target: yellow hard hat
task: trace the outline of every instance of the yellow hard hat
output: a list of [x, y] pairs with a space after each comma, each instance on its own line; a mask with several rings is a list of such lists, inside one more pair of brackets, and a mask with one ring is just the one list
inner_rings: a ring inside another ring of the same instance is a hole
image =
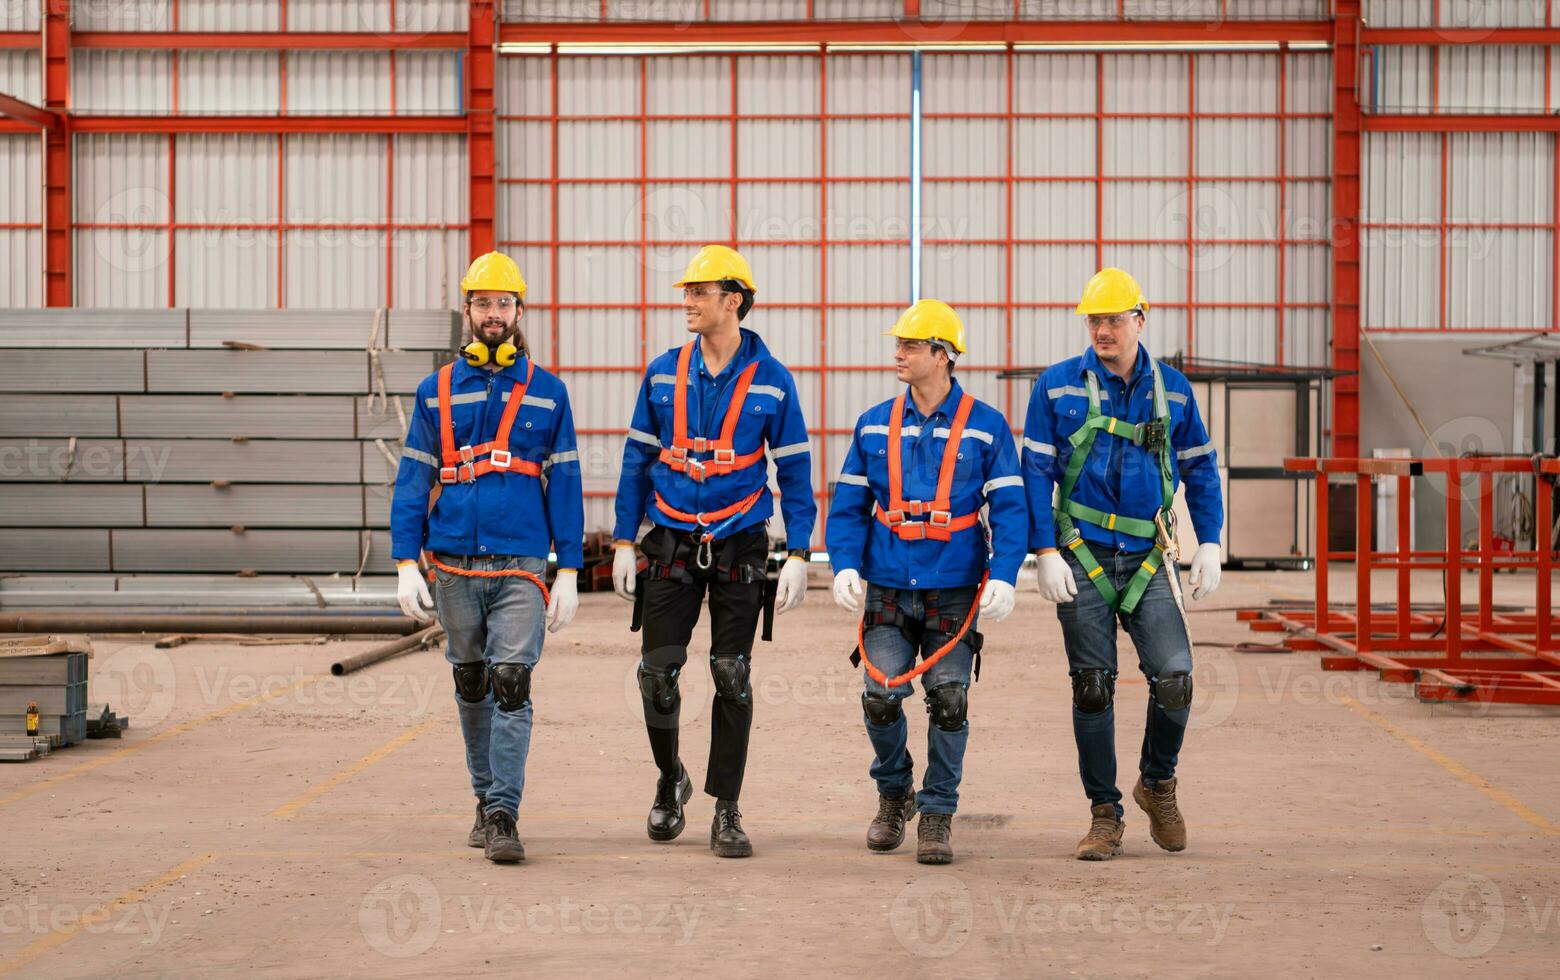
[[1139, 309], [1146, 311], [1149, 306], [1136, 280], [1129, 274], [1121, 269], [1112, 267], [1099, 271], [1088, 282], [1075, 312], [1080, 316], [1117, 314]]
[[679, 281], [673, 284], [675, 288], [681, 288], [690, 283], [715, 282], [728, 279], [739, 281], [749, 290], [756, 293], [757, 289], [750, 266], [739, 252], [726, 246], [712, 244], [703, 246], [689, 263]]
[[952, 308], [943, 302], [932, 299], [922, 299], [904, 311], [886, 336], [912, 340], [929, 340], [940, 341], [952, 347], [955, 352], [961, 354], [966, 350], [965, 333], [961, 320]]
[[486, 290], [512, 292], [524, 299], [527, 286], [516, 263], [506, 255], [493, 251], [481, 255], [472, 262], [460, 285], [463, 292], [468, 295], [474, 292]]

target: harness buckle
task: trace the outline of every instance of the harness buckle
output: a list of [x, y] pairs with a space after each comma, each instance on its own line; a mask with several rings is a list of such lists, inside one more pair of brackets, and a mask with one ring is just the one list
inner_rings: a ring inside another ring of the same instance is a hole
[[457, 468], [453, 466], [441, 467], [439, 471], [439, 479], [442, 484], [449, 484], [457, 482]]
[[693, 437], [691, 440], [693, 450], [701, 453], [707, 451], [707, 446], [708, 440], [704, 437]]
[[713, 457], [712, 462], [721, 465], [729, 466], [734, 464], [736, 460], [736, 454], [734, 448], [722, 449], [718, 448], [713, 450]]
[[924, 540], [927, 536], [927, 524], [923, 522], [907, 522], [896, 526], [895, 531], [902, 540]]
[[507, 470], [511, 467], [512, 457], [511, 452], [503, 450], [493, 449], [489, 455], [489, 463], [491, 468], [497, 470]]
[[904, 510], [895, 509], [893, 510], [886, 510], [883, 512], [888, 524], [892, 526], [904, 525], [906, 515]]
[[702, 483], [706, 478], [705, 462], [692, 459], [684, 459], [680, 468], [688, 477], [696, 482]]
[[674, 463], [683, 463], [687, 461], [687, 447], [673, 446], [667, 450], [671, 458]]
[[457, 480], [461, 483], [473, 483], [476, 478], [474, 462], [462, 462], [457, 469]]
[[1145, 450], [1157, 454], [1165, 445], [1167, 434], [1167, 426], [1163, 420], [1156, 419], [1141, 424], [1139, 429], [1140, 443]]
[[459, 456], [464, 463], [469, 464], [474, 462], [474, 448], [470, 445], [464, 445], [458, 450]]
[[952, 516], [951, 511], [935, 510], [929, 511], [928, 524], [935, 527], [947, 527], [951, 524]]
[[906, 511], [913, 516], [921, 516], [929, 512], [929, 503], [919, 500], [905, 501]]

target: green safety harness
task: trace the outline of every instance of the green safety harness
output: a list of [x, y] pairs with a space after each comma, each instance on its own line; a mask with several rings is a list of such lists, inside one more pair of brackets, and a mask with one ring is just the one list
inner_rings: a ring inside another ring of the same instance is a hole
[[[1072, 450], [1059, 491], [1055, 517], [1059, 543], [1070, 549], [1113, 612], [1131, 613], [1164, 560], [1165, 546], [1174, 540], [1173, 489], [1168, 401], [1158, 363], [1150, 358], [1153, 377], [1154, 419], [1143, 423], [1128, 423], [1100, 411], [1099, 383], [1093, 371], [1085, 372], [1089, 403], [1085, 422], [1068, 437]], [[1123, 516], [1088, 507], [1072, 499], [1074, 488], [1100, 431], [1140, 446], [1158, 457], [1162, 488], [1161, 507], [1153, 520]], [[1153, 539], [1156, 544], [1120, 595], [1082, 538], [1074, 519], [1137, 537]]]

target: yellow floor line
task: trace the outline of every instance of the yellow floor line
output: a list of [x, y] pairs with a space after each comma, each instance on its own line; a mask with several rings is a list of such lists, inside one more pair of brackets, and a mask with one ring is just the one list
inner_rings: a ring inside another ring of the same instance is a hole
[[143, 740], [139, 740], [74, 768], [12, 792], [0, 798], [0, 807], [21, 800], [43, 790], [97, 769], [130, 755], [188, 732], [202, 725], [287, 694], [297, 689], [331, 677], [327, 672], [306, 677], [286, 687], [243, 700], [165, 729]]
[[1560, 836], [1560, 827], [1526, 805], [1509, 793], [1493, 785], [1479, 775], [1379, 714], [1365, 707], [1345, 694], [1342, 701], [1351, 709], [1437, 764], [1454, 776], [1470, 785], [1527, 823], [1532, 825], [1547, 835]]
[[268, 816], [281, 819], [291, 819], [304, 807], [393, 753], [423, 734], [442, 724], [442, 719], [429, 719], [418, 726], [403, 732], [388, 742], [336, 773], [328, 779], [312, 786], [302, 794], [272, 811]]
[[203, 867], [221, 855], [214, 853], [208, 853], [186, 860], [147, 882], [130, 889], [109, 903], [90, 910], [65, 928], [53, 931], [25, 947], [10, 958], [0, 962], [0, 975], [13, 972], [44, 954], [68, 941], [83, 930], [109, 919], [121, 909], [142, 901], [163, 888], [178, 881], [182, 877]]

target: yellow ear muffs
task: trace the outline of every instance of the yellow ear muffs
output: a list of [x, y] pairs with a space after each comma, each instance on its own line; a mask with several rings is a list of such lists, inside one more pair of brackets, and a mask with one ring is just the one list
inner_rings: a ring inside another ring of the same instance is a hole
[[495, 351], [491, 351], [486, 344], [480, 341], [474, 341], [461, 349], [461, 353], [472, 367], [480, 367], [492, 361], [503, 367], [514, 365], [520, 349], [508, 342], [500, 343]]

